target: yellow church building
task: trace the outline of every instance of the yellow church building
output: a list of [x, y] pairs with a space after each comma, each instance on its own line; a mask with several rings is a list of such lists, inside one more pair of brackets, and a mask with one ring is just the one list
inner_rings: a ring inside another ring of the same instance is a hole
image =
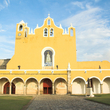
[[38, 25], [35, 29], [30, 31], [30, 29], [24, 21], [22, 21], [16, 25], [15, 51], [13, 57], [9, 60], [0, 60], [0, 94], [38, 94], [38, 95], [43, 94], [86, 94], [87, 90], [88, 80], [89, 78], [89, 83], [92, 90], [93, 94], [108, 93], [110, 93], [110, 62], [106, 61], [90, 61], [78, 62], [76, 56], [76, 39], [75, 28], [71, 25], [68, 29], [68, 33], [66, 30], [64, 31], [61, 25], [58, 27], [54, 24], [54, 20], [49, 16], [44, 20], [44, 24], [40, 27]]

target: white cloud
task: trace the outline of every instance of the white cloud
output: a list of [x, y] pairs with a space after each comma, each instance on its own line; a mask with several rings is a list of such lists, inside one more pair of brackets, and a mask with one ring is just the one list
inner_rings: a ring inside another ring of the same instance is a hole
[[77, 2], [72, 2], [72, 4], [77, 6], [81, 8], [82, 9], [84, 9], [83, 2], [75, 1]]
[[10, 2], [9, 0], [4, 0], [5, 5], [7, 6], [11, 3]]
[[5, 8], [1, 3], [0, 5], [0, 11]]
[[9, 3], [10, 5], [10, 0], [4, 0], [2, 4], [0, 2], [0, 11], [6, 7], [8, 7]]
[[[60, 22], [64, 27], [68, 27], [71, 22], [76, 29], [76, 36], [77, 54], [77, 60], [80, 61], [89, 61], [94, 60], [92, 61], [103, 60], [109, 60], [110, 62], [110, 58], [107, 56], [110, 56], [110, 27], [107, 26], [109, 21], [107, 19], [103, 19], [101, 13], [102, 9], [98, 8], [99, 7], [93, 8], [90, 5], [90, 8], [87, 8], [87, 9], [68, 18], [61, 21]], [[86, 5], [87, 7], [87, 4]]]
[[6, 31], [2, 29], [2, 25], [0, 23], [0, 32], [4, 32]]

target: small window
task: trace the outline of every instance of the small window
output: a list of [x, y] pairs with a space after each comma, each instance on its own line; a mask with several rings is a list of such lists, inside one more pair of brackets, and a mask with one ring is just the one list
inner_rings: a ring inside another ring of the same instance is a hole
[[50, 29], [50, 37], [53, 37], [54, 35], [54, 30], [52, 29]]
[[50, 25], [50, 19], [48, 19], [48, 23], [46, 24]]
[[73, 29], [70, 29], [70, 36], [73, 36]]
[[27, 29], [25, 29], [25, 37], [27, 37]]
[[23, 25], [20, 25], [19, 27], [19, 31], [22, 31], [23, 29]]
[[47, 37], [48, 35], [48, 29], [46, 27], [44, 30], [44, 36]]

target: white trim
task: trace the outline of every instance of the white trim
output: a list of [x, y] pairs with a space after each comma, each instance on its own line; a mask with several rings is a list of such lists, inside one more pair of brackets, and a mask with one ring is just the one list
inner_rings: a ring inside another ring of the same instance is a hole
[[32, 78], [36, 80], [38, 84], [38, 80], [34, 77], [30, 77], [26, 79], [25, 83], [25, 85], [27, 81]]
[[98, 77], [94, 76], [90, 77], [89, 79], [95, 78], [99, 80], [100, 84], [102, 84], [102, 82]]
[[6, 77], [0, 77], [0, 79], [4, 78], [8, 79], [9, 83], [11, 81]]
[[[53, 48], [51, 47], [46, 47], [42, 50], [41, 54], [42, 56], [42, 69], [44, 66], [44, 52], [47, 50], [49, 50], [53, 52], [52, 59], [53, 59], [52, 64], [53, 62], [52, 66], [54, 67], [54, 62], [55, 60], [54, 55], [55, 57], [55, 52]], [[45, 70], [44, 69], [44, 71], [45, 71]]]
[[110, 76], [107, 76], [102, 79], [102, 84], [103, 82], [106, 78], [110, 78]]
[[[48, 28], [46, 26], [43, 30], [43, 37], [48, 37]], [[47, 29], [47, 36], [44, 36], [44, 29]]]
[[39, 83], [42, 83], [40, 82], [44, 79], [50, 79], [53, 84], [53, 81], [48, 77], [44, 77], [40, 79]]
[[54, 84], [57, 79], [64, 79], [66, 83], [68, 81], [64, 78], [62, 77], [59, 77], [55, 78], [55, 80], [53, 82]]
[[[0, 69], [0, 71], [8, 71], [9, 73], [10, 70], [15, 71], [25, 71], [23, 70], [30, 71], [39, 71], [37, 70], [44, 71], [51, 71], [51, 70], [51, 69], [18, 69], [20, 70], [16, 69]], [[100, 73], [100, 69], [75, 69], [71, 69], [71, 71], [84, 71], [85, 73], [85, 70], [88, 71], [99, 71]], [[52, 69], [53, 70], [56, 71], [67, 71], [67, 69]], [[103, 71], [110, 71], [110, 69], [101, 69]], [[48, 47], [46, 48], [50, 48], [52, 47]], [[42, 49], [42, 51], [43, 51], [43, 50]], [[41, 52], [41, 54], [42, 54], [42, 53]]]
[[85, 83], [86, 84], [87, 84], [86, 80], [82, 77], [78, 76], [74, 78], [71, 83], [72, 84], [74, 80], [79, 78], [82, 79]]
[[23, 83], [24, 83], [24, 82], [23, 78], [19, 77], [14, 77], [11, 81], [12, 84], [13, 80], [17, 78], [22, 79]]

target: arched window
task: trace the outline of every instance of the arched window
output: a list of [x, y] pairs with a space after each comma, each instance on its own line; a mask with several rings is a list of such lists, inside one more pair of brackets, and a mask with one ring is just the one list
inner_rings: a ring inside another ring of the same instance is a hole
[[48, 19], [47, 24], [48, 25], [50, 25], [51, 21], [50, 23], [50, 19]]
[[70, 36], [73, 36], [73, 29], [70, 29]]
[[48, 50], [47, 49], [44, 53], [44, 66], [54, 66], [52, 65], [53, 59], [52, 57], [53, 55], [52, 51]]
[[20, 24], [19, 27], [19, 31], [22, 31], [23, 29], [23, 25]]
[[48, 35], [48, 29], [46, 27], [44, 30], [44, 37], [47, 37]]
[[54, 31], [52, 27], [50, 30], [50, 37], [53, 37], [54, 35]]
[[25, 37], [27, 37], [27, 29], [25, 29]]

